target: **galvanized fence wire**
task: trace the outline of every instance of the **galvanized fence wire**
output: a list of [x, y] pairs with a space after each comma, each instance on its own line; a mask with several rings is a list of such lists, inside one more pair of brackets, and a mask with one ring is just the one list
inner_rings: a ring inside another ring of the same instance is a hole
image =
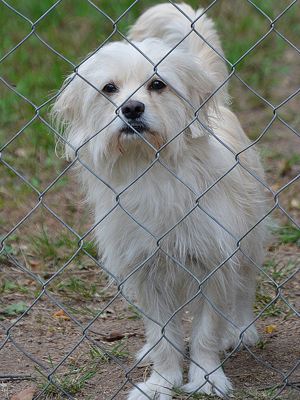
[[[89, 0], [87, 1], [94, 11], [112, 23], [112, 32], [97, 48], [77, 65], [58, 51], [40, 35], [38, 31], [40, 22], [46, 20], [51, 11], [63, 4], [63, 0], [56, 1], [37, 21], [32, 21], [7, 1], [2, 0], [1, 4], [28, 23], [29, 33], [0, 59], [0, 64], [4, 66], [7, 58], [33, 36], [49, 51], [69, 64], [75, 75], [83, 80], [102, 96], [102, 92], [78, 72], [79, 67], [110, 41], [116, 33], [145, 57], [153, 65], [153, 75], [130, 95], [120, 107], [114, 103], [116, 114], [110, 124], [117, 118], [121, 118], [124, 123], [130, 126], [120, 113], [121, 108], [138, 90], [155, 76], [160, 77], [159, 64], [182, 43], [185, 38], [195, 32], [228, 66], [228, 76], [210, 96], [197, 109], [174, 88], [172, 88], [180, 98], [190, 106], [195, 117], [169, 141], [158, 150], [137, 131], [135, 132], [156, 154], [145, 170], [120, 192], [116, 190], [100, 176], [81, 157], [80, 152], [95, 136], [100, 135], [106, 126], [96, 133], [77, 148], [73, 148], [75, 155], [74, 159], [43, 191], [39, 191], [22, 172], [15, 168], [13, 164], [5, 160], [6, 149], [37, 119], [64, 143], [72, 147], [60, 131], [41, 115], [41, 111], [49, 107], [62, 91], [58, 92], [39, 106], [21, 93], [2, 76], [0, 81], [19, 98], [34, 108], [33, 117], [1, 147], [1, 163], [8, 170], [14, 174], [36, 193], [36, 203], [25, 216], [1, 238], [1, 254], [6, 256], [8, 263], [34, 280], [39, 288], [39, 294], [23, 313], [8, 326], [1, 325], [5, 337], [0, 346], [1, 352], [5, 351], [9, 343], [41, 369], [49, 383], [36, 395], [35, 399], [43, 399], [49, 386], [54, 385], [67, 399], [76, 399], [57, 380], [57, 371], [63, 366], [82, 343], [87, 341], [100, 350], [114, 363], [123, 370], [126, 377], [109, 399], [116, 399], [125, 386], [137, 387], [137, 383], [132, 374], [143, 360], [138, 360], [130, 366], [111, 353], [93, 337], [93, 325], [120, 296], [145, 318], [150, 320], [160, 327], [161, 337], [148, 351], [143, 358], [164, 339], [187, 359], [203, 369], [196, 361], [176, 347], [168, 337], [166, 330], [169, 323], [178, 315], [180, 311], [200, 295], [204, 297], [206, 302], [235, 328], [239, 328], [203, 291], [203, 286], [239, 251], [248, 259], [249, 263], [273, 285], [276, 295], [256, 316], [249, 326], [241, 330], [239, 342], [223, 359], [218, 368], [222, 368], [227, 361], [243, 345], [252, 357], [265, 368], [275, 372], [281, 376], [281, 382], [270, 398], [276, 399], [288, 386], [299, 392], [299, 384], [290, 378], [299, 365], [299, 361], [288, 370], [284, 372], [258, 356], [252, 349], [243, 342], [243, 336], [246, 330], [260, 318], [269, 307], [279, 300], [283, 301], [293, 314], [299, 317], [299, 313], [288, 300], [282, 291], [287, 282], [295, 277], [297, 270], [279, 284], [243, 250], [242, 243], [243, 239], [275, 210], [281, 211], [295, 227], [300, 228], [296, 221], [281, 204], [280, 195], [298, 180], [299, 174], [283, 186], [275, 190], [270, 187], [268, 183], [244, 165], [240, 157], [244, 152], [261, 141], [275, 121], [279, 121], [294, 135], [299, 137], [300, 133], [279, 114], [279, 110], [299, 93], [300, 87], [279, 104], [273, 104], [261, 95], [244, 80], [237, 71], [238, 64], [271, 34], [276, 34], [290, 47], [299, 54], [299, 49], [277, 27], [277, 23], [298, 0], [293, 1], [275, 18], [271, 18], [251, 0], [244, 0], [265, 18], [270, 27], [235, 63], [231, 63], [210, 44], [195, 28], [197, 20], [215, 6], [220, 0], [214, 0], [196, 20], [191, 20], [175, 2], [169, 1], [190, 22], [190, 31], [156, 64], [122, 33], [117, 25], [140, 0], [135, 1], [116, 19], [112, 19], [105, 11]], [[206, 103], [221, 90], [232, 77], [238, 79], [241, 84], [271, 110], [273, 115], [270, 121], [257, 138], [246, 148], [237, 153], [219, 138], [212, 129], [201, 120], [199, 113]], [[196, 197], [195, 205], [163, 235], [157, 236], [139, 221], [122, 203], [122, 195], [151, 169], [155, 164], [159, 164]], [[148, 315], [123, 292], [124, 285], [132, 276], [140, 271], [158, 252], [162, 253], [194, 280], [198, 288], [196, 292], [170, 316], [164, 324]], [[6, 252], [5, 245], [15, 231], [26, 224], [30, 217], [42, 206], [59, 224], [70, 232], [78, 242], [78, 248], [66, 262], [49, 278], [44, 280], [28, 268], [20, 259]], [[160, 156], [160, 152], [196, 121], [214, 138], [236, 157], [234, 165], [222, 175], [202, 193], [198, 193], [181, 177], [175, 174]], [[262, 185], [273, 198], [274, 202], [266, 214], [258, 220], [256, 224], [241, 237], [237, 237], [225, 227], [223, 223], [201, 205], [200, 199], [238, 166], [242, 168]], [[211, 219], [235, 241], [236, 247], [229, 256], [218, 265], [202, 280], [196, 277], [189, 268], [164, 250], [161, 244], [162, 240], [180, 224], [198, 208]], [[122, 280], [113, 274], [85, 249], [84, 244], [87, 237], [117, 208], [122, 209], [135, 224], [155, 240], [156, 246], [152, 254], [140, 263], [132, 267], [132, 272]], [[59, 180], [78, 163], [106, 186], [115, 195], [115, 204], [100, 220], [95, 222], [83, 235], [78, 233], [67, 222], [48, 206], [45, 198], [47, 194]], [[75, 344], [56, 365], [45, 365], [24, 348], [14, 337], [14, 329], [18, 329], [18, 323], [39, 304], [41, 297], [47, 297], [51, 303], [63, 311], [81, 332]], [[87, 325], [79, 321], [56, 296], [48, 290], [49, 285], [64, 272], [81, 251], [101, 270], [105, 272], [117, 286], [117, 292]], [[214, 371], [205, 371], [207, 381], [214, 387], [210, 377]], [[7, 379], [18, 378], [7, 375]], [[192, 398], [193, 393], [185, 397]]]

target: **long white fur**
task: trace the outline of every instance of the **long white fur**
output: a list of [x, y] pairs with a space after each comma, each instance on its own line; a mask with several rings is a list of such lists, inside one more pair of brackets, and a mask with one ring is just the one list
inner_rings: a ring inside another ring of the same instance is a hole
[[[190, 31], [191, 22], [171, 4], [163, 4], [151, 8], [143, 14], [132, 28], [129, 35], [135, 46], [159, 67], [155, 68], [136, 48], [125, 42], [109, 43], [85, 61], [79, 68], [78, 73], [69, 76], [53, 110], [59, 126], [65, 128], [67, 158], [79, 157], [91, 171], [79, 164], [80, 182], [84, 186], [88, 202], [94, 212], [96, 222], [102, 220], [95, 230], [95, 237], [103, 264], [123, 285], [124, 293], [134, 299], [145, 314], [147, 345], [138, 353], [138, 359], [149, 356], [153, 364], [153, 372], [148, 380], [140, 384], [130, 392], [128, 400], [171, 400], [173, 386], [181, 386], [184, 345], [179, 307], [193, 298], [189, 305], [193, 318], [190, 349], [191, 364], [188, 383], [182, 388], [188, 392], [214, 393], [223, 398], [233, 387], [220, 366], [219, 352], [238, 343], [240, 333], [248, 327], [242, 337], [244, 343], [253, 344], [258, 339], [254, 325], [248, 326], [253, 319], [252, 307], [254, 298], [256, 266], [262, 264], [265, 229], [263, 223], [251, 230], [266, 212], [266, 204], [262, 186], [253, 175], [263, 179], [263, 171], [258, 157], [253, 147], [240, 154], [237, 161], [236, 155], [250, 144], [237, 119], [226, 104], [227, 95], [225, 85], [197, 113], [199, 121], [194, 119], [197, 108], [226, 80], [227, 72], [222, 57], [222, 48], [212, 21], [204, 14], [196, 21], [195, 28], [201, 36], [193, 32], [161, 62], [162, 58]], [[152, 132], [140, 136], [119, 134], [125, 120], [120, 108], [129, 98], [145, 103], [144, 119]], [[150, 92], [147, 86], [155, 71], [169, 86], [161, 93]], [[108, 99], [100, 92], [104, 85], [113, 81], [120, 89]], [[201, 9], [196, 12], [186, 4], [179, 4], [180, 9], [193, 21], [203, 13]], [[228, 322], [220, 313], [224, 313], [232, 323]], [[201, 37], [217, 50], [218, 55]], [[199, 196], [211, 186], [204, 196]], [[127, 278], [137, 268], [136, 272]]]

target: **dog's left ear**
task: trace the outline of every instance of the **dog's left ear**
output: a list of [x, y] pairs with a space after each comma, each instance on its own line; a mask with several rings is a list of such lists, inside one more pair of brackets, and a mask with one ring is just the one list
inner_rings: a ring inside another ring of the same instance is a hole
[[[204, 136], [209, 134], [212, 127], [211, 120], [209, 112], [209, 107], [205, 104], [204, 106], [200, 108], [200, 110], [195, 112], [192, 116], [190, 121], [193, 121], [189, 126], [190, 133], [192, 138], [196, 138]], [[209, 100], [210, 105], [216, 109], [215, 105], [212, 106], [213, 102]]]
[[211, 123], [211, 117], [217, 115], [219, 106], [227, 102], [227, 92], [225, 87], [223, 87], [223, 82], [220, 82], [213, 74], [206, 70], [200, 60], [196, 59], [193, 59], [189, 66], [189, 70], [187, 78], [190, 81], [186, 83], [189, 90], [189, 99], [193, 107], [187, 106], [189, 109], [189, 120], [194, 122], [189, 126], [192, 138], [197, 138], [209, 134], [210, 129], [212, 128]]

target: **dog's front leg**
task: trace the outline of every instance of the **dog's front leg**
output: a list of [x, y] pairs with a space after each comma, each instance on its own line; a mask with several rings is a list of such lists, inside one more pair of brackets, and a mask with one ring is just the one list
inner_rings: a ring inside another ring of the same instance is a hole
[[[231, 383], [224, 373], [221, 364], [219, 354], [219, 343], [222, 332], [219, 331], [222, 326], [222, 317], [207, 303], [202, 304], [202, 308], [198, 307], [195, 301], [194, 310], [194, 316], [191, 339], [190, 350], [190, 356], [191, 360], [189, 372], [189, 382], [181, 388], [188, 393], [194, 392], [212, 395], [214, 394], [223, 398], [231, 391], [232, 387]], [[199, 308], [202, 311], [199, 313]]]
[[[255, 345], [259, 341], [259, 336], [254, 323], [255, 319], [253, 311], [253, 305], [255, 300], [256, 278], [256, 267], [253, 265], [247, 264], [243, 264], [240, 268], [240, 275], [236, 287], [232, 286], [231, 291], [233, 298], [230, 307], [225, 311], [230, 321], [223, 319], [222, 334], [219, 349], [222, 351], [235, 348], [242, 340], [242, 345], [251, 346]], [[257, 265], [263, 262], [258, 260]]]
[[[182, 380], [182, 363], [184, 347], [183, 336], [181, 329], [181, 317], [177, 314], [173, 315], [178, 305], [171, 304], [167, 299], [167, 293], [159, 291], [152, 285], [144, 285], [141, 289], [139, 303], [145, 315], [144, 319], [145, 325], [147, 342], [143, 349], [138, 354], [138, 361], [143, 361], [143, 357], [150, 359], [153, 365], [152, 372], [149, 378], [144, 382], [138, 383], [134, 389], [129, 394], [128, 400], [144, 400], [148, 399], [163, 400], [172, 400], [172, 388], [181, 386]], [[147, 316], [151, 317], [151, 321]]]

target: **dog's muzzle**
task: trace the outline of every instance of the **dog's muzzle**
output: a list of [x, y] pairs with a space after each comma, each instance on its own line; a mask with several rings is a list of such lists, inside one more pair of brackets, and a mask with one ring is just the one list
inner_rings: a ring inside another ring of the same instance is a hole
[[127, 125], [124, 121], [124, 125], [121, 129], [121, 133], [129, 134], [142, 133], [149, 129], [142, 119], [142, 116], [145, 110], [145, 105], [141, 102], [133, 100], [129, 100], [121, 107], [122, 115], [127, 123]]
[[141, 122], [133, 121], [135, 122], [128, 121], [128, 125], [124, 124], [120, 131], [123, 133], [128, 134], [136, 134], [137, 132], [142, 134], [143, 133], [149, 130], [148, 126], [145, 123]]

